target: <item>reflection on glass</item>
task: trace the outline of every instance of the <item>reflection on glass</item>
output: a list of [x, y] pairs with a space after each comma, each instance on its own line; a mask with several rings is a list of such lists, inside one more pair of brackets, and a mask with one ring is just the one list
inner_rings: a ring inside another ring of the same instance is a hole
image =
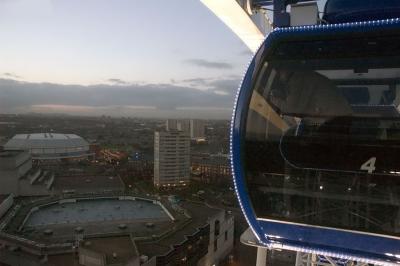
[[[314, 48], [294, 56], [293, 51], [300, 45], [295, 43], [283, 45], [265, 59], [264, 65], [254, 82], [254, 86], [247, 115], [243, 162], [246, 170], [247, 187], [256, 213], [259, 218], [278, 220], [376, 233], [395, 236], [400, 236], [399, 190], [400, 186], [400, 115], [398, 110], [400, 102], [400, 62], [397, 67], [395, 63], [400, 61], [392, 57], [371, 57], [371, 42], [357, 46], [357, 52], [340, 53], [340, 48], [336, 49], [337, 54], [323, 53], [324, 47], [332, 44], [314, 44]], [[336, 41], [335, 46], [345, 46]], [[319, 55], [315, 56], [315, 51], [322, 51]]]

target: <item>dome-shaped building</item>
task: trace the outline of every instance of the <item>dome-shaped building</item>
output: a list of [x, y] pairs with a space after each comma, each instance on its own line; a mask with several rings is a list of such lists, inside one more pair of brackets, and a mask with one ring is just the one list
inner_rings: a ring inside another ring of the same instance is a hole
[[38, 159], [42, 160], [53, 159], [83, 158], [89, 156], [89, 143], [78, 135], [72, 134], [41, 133], [37, 133], [33, 134], [17, 134], [3, 146], [7, 150], [29, 150], [33, 159]]

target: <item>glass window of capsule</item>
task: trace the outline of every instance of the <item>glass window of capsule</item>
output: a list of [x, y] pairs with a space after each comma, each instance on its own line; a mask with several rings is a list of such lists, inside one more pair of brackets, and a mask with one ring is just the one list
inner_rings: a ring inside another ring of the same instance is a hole
[[249, 195], [258, 218], [269, 219], [369, 232], [387, 235], [400, 236], [400, 155], [400, 115], [399, 111], [400, 97], [400, 37], [395, 34], [386, 36], [345, 38], [305, 39], [283, 41], [271, 48], [262, 57], [253, 79], [247, 112], [243, 114], [246, 118], [242, 129], [244, 133], [241, 158]]

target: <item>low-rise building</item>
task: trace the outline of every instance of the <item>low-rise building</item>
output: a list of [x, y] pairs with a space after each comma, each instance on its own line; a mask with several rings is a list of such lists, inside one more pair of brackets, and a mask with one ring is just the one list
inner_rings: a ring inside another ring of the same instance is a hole
[[[120, 196], [97, 196], [68, 198], [62, 197], [55, 197], [34, 201], [17, 203], [20, 207], [9, 220], [0, 236], [0, 243], [2, 250], [0, 257], [0, 263], [12, 263], [17, 262], [23, 265], [35, 265], [56, 266], [72, 265], [99, 266], [114, 265], [140, 266], [189, 265], [208, 266], [217, 265], [229, 255], [233, 248], [234, 238], [234, 217], [224, 210], [193, 202], [171, 203], [167, 198], [144, 198], [120, 194]], [[97, 223], [93, 220], [104, 220]]]
[[228, 155], [220, 154], [196, 154], [191, 156], [191, 165], [192, 179], [197, 180], [201, 182], [208, 183], [219, 183], [230, 182], [232, 178], [232, 174], [231, 169], [229, 157]]

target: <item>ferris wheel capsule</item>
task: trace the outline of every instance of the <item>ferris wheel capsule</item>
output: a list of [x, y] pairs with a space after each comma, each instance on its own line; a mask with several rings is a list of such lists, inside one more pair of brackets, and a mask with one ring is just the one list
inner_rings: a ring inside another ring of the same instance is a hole
[[232, 165], [237, 196], [243, 212], [255, 236], [264, 246], [311, 252], [368, 262], [400, 263], [400, 24], [398, 20], [381, 20], [372, 22], [337, 24], [327, 27], [322, 26], [282, 28], [275, 30], [267, 37], [250, 63], [239, 90], [232, 119], [231, 134]]

